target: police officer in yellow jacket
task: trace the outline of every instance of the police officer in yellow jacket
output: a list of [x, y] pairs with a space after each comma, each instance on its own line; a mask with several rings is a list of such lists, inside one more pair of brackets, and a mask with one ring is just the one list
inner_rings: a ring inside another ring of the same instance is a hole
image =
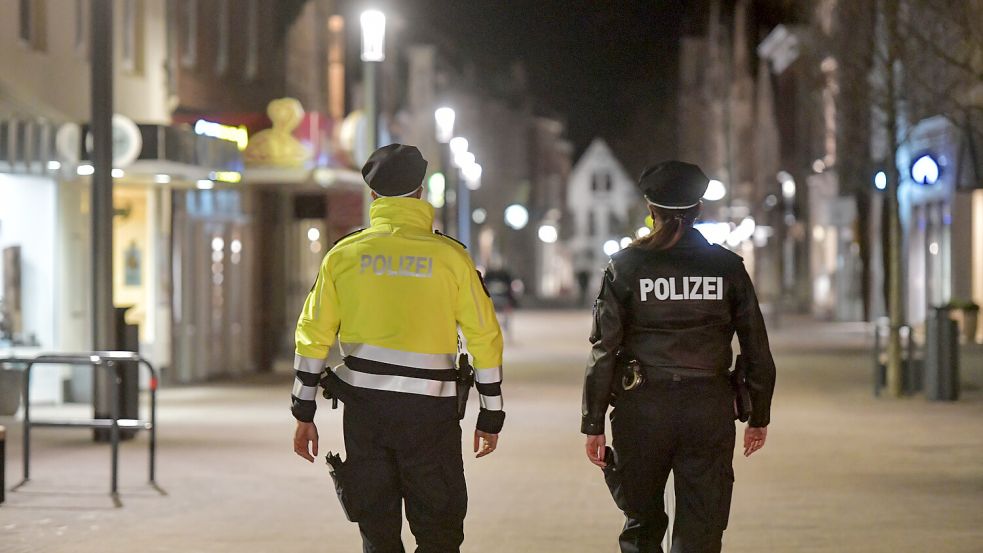
[[369, 227], [339, 240], [325, 257], [298, 321], [296, 332], [296, 378], [292, 395], [292, 412], [298, 422], [294, 440], [295, 453], [312, 462], [317, 454], [317, 431], [313, 422], [317, 385], [331, 346], [338, 340], [345, 363], [329, 370], [326, 380], [330, 394], [344, 403], [343, 427], [347, 457], [344, 467], [351, 504], [347, 515], [359, 525], [366, 553], [403, 552], [400, 536], [402, 504], [420, 552], [455, 552], [461, 547], [467, 498], [461, 450], [461, 431], [457, 415], [455, 356], [459, 349], [458, 327], [472, 356], [481, 407], [474, 436], [474, 450], [479, 458], [494, 451], [504, 420], [501, 390], [502, 337], [493, 306], [473, 263], [462, 244], [433, 230], [433, 207], [420, 198], [427, 164], [416, 147], [394, 144], [375, 151], [361, 172], [373, 192]]

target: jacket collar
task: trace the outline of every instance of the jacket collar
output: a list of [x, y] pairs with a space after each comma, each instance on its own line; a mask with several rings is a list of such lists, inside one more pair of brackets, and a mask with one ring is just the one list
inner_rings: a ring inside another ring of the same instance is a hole
[[710, 245], [704, 236], [699, 231], [694, 228], [688, 228], [683, 234], [677, 243], [673, 246], [674, 248], [679, 247], [689, 248], [696, 247], [706, 247]]
[[395, 197], [380, 197], [372, 202], [370, 209], [370, 216], [371, 228], [389, 226], [394, 230], [409, 228], [432, 232], [434, 216], [434, 208], [430, 203], [417, 198]]

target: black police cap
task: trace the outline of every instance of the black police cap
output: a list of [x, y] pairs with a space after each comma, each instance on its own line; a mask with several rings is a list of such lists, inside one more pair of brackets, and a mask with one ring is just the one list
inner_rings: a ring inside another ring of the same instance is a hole
[[362, 169], [363, 178], [370, 188], [380, 196], [387, 197], [407, 196], [416, 191], [421, 185], [427, 169], [428, 164], [416, 147], [399, 144], [391, 144], [380, 148], [372, 153]]
[[669, 209], [687, 209], [697, 205], [707, 190], [709, 179], [697, 165], [678, 161], [665, 161], [650, 166], [644, 170], [639, 179], [639, 186], [647, 201], [654, 206]]

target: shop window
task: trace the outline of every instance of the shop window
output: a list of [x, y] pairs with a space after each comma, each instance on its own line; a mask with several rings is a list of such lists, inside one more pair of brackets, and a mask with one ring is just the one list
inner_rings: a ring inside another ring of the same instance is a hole
[[34, 50], [41, 51], [46, 51], [46, 0], [19, 0], [19, 37], [23, 44]]
[[122, 7], [122, 35], [120, 45], [122, 70], [132, 73], [138, 73], [142, 72], [143, 42], [143, 0], [124, 0]]
[[79, 55], [87, 58], [89, 54], [89, 0], [75, 0], [75, 14], [74, 39], [73, 41], [75, 52]]
[[217, 33], [217, 46], [215, 72], [219, 75], [224, 75], [228, 69], [229, 61], [230, 17], [229, 0], [218, 0]]
[[251, 80], [255, 79], [258, 74], [259, 40], [259, 27], [258, 0], [248, 0], [246, 12], [246, 56], [244, 72], [247, 79]]
[[181, 7], [181, 41], [182, 47], [181, 64], [186, 68], [192, 69], [197, 65], [198, 33], [198, 4], [197, 0], [184, 0]]

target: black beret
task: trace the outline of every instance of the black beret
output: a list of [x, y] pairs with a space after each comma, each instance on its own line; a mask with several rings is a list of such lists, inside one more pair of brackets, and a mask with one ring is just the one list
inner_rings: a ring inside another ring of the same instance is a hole
[[648, 202], [657, 207], [672, 209], [686, 209], [697, 205], [707, 190], [709, 179], [698, 166], [680, 161], [665, 161], [650, 166], [643, 171], [639, 180], [639, 187]]
[[407, 196], [417, 190], [421, 185], [427, 169], [428, 164], [416, 147], [399, 144], [391, 144], [380, 148], [371, 154], [361, 171], [364, 179], [370, 188], [380, 196], [387, 197]]

